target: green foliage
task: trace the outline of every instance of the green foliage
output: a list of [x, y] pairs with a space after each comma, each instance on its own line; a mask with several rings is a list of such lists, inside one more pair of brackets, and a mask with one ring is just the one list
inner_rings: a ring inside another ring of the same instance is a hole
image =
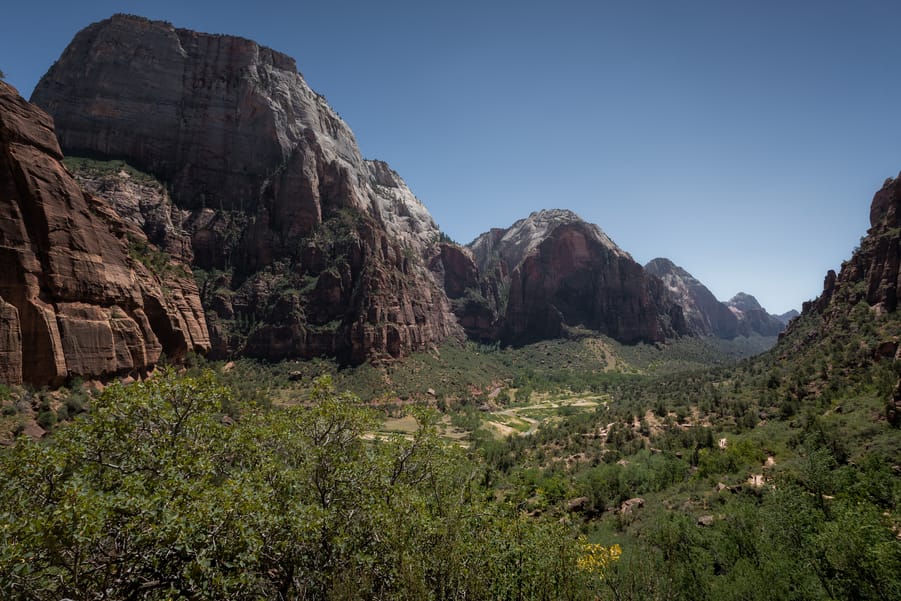
[[268, 411], [249, 405], [236, 420], [222, 419], [222, 409], [230, 404], [230, 391], [217, 383], [210, 372], [180, 377], [170, 373], [132, 386], [111, 385], [91, 403], [91, 411], [63, 426], [47, 441], [20, 440], [0, 455], [0, 597], [7, 599], [402, 599], [585, 599], [585, 578], [574, 568], [579, 547], [562, 525], [528, 520], [510, 506], [496, 501], [480, 485], [483, 468], [460, 448], [448, 446], [437, 437], [433, 413], [416, 412], [420, 427], [412, 434], [366, 440], [375, 418], [349, 394], [336, 394], [328, 378], [318, 379], [309, 395], [310, 406]]
[[190, 277], [190, 273], [187, 267], [173, 260], [169, 254], [160, 250], [151, 244], [145, 239], [134, 237], [129, 235], [128, 242], [129, 255], [134, 259], [147, 267], [154, 273], [161, 276], [167, 274], [172, 274], [177, 276], [186, 278]]
[[103, 160], [73, 156], [68, 156], [63, 159], [64, 165], [75, 174], [90, 177], [103, 177], [118, 176], [122, 172], [126, 173], [132, 181], [142, 184], [162, 188], [162, 184], [154, 177], [138, 170], [122, 160]]

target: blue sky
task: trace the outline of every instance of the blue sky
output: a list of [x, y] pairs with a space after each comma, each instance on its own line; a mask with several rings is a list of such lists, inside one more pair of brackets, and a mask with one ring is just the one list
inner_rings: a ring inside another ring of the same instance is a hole
[[79, 29], [119, 11], [170, 21], [180, 27], [245, 36], [293, 56], [310, 85], [325, 96], [356, 133], [364, 156], [386, 160], [402, 175], [450, 237], [465, 243], [490, 227], [503, 227], [539, 208], [569, 208], [597, 224], [640, 263], [664, 255], [689, 270], [724, 301], [740, 290], [754, 294], [769, 311], [784, 312], [819, 294], [826, 269], [838, 269], [868, 228], [869, 201], [885, 179], [901, 171], [901, 46], [896, 24], [901, 22], [901, 3], [884, 1], [633, 1], [456, 2], [391, 1], [272, 2], [122, 1], [8, 3], [0, 23], [0, 68], [25, 97]]

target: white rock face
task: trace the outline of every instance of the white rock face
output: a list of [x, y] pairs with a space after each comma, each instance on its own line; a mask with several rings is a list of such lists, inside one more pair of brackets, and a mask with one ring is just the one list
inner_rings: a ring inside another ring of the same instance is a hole
[[373, 210], [383, 222], [388, 232], [404, 246], [413, 249], [424, 258], [430, 255], [440, 236], [440, 230], [424, 204], [412, 192], [401, 177], [384, 162], [367, 160], [365, 164], [368, 170], [372, 194], [371, 199]]

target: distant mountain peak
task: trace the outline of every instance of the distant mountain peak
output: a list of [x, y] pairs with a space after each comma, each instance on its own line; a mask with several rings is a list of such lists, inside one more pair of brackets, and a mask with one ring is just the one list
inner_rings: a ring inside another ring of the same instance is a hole
[[661, 279], [674, 302], [682, 306], [686, 321], [691, 331], [699, 335], [712, 335], [722, 338], [730, 339], [739, 335], [748, 336], [755, 333], [764, 336], [777, 336], [787, 321], [766, 312], [752, 295], [740, 291], [727, 303], [720, 302], [707, 287], [684, 269], [666, 258], [655, 258], [644, 266], [648, 273]]
[[630, 255], [615, 244], [611, 238], [598, 226], [586, 221], [573, 211], [564, 209], [546, 209], [533, 212], [527, 217], [519, 220], [506, 229], [495, 228], [479, 236], [467, 246], [471, 249], [481, 269], [484, 269], [489, 258], [497, 251], [510, 267], [517, 265], [544, 241], [549, 238], [561, 227], [577, 227], [590, 238], [618, 256], [631, 259]]
[[722, 338], [734, 338], [738, 333], [738, 318], [724, 304], [717, 300], [711, 291], [687, 271], [666, 258], [654, 258], [644, 266], [648, 273], [661, 279], [673, 301], [682, 306], [686, 321], [693, 333], [700, 335], [712, 335]]
[[784, 330], [785, 322], [778, 316], [769, 314], [760, 304], [754, 296], [744, 292], [739, 292], [726, 303], [729, 308], [744, 325], [743, 333], [755, 332], [764, 336], [776, 336]]
[[739, 311], [760, 310], [763, 308], [754, 296], [744, 292], [739, 292], [733, 296], [726, 304], [739, 310]]

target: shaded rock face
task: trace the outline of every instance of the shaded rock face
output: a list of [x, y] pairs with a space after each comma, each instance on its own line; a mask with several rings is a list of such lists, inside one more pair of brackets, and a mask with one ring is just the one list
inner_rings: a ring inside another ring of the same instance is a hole
[[673, 301], [682, 306], [688, 329], [695, 335], [710, 335], [727, 339], [733, 338], [739, 334], [739, 321], [737, 316], [723, 303], [718, 300], [709, 289], [685, 270], [664, 258], [657, 258], [645, 265], [645, 270], [652, 275], [659, 277], [663, 282]]
[[49, 115], [22, 99], [14, 89], [0, 81], [0, 313], [0, 379], [5, 382], [55, 386], [71, 376], [98, 377], [143, 371], [153, 366], [162, 352], [177, 359], [189, 351], [206, 352], [210, 344], [195, 282], [185, 266], [172, 264], [165, 274], [155, 275], [133, 252], [135, 244], [148, 251], [155, 251], [139, 228], [129, 226], [106, 204], [83, 191], [60, 162], [62, 157]]
[[[459, 332], [450, 307], [428, 264], [437, 251], [438, 227], [401, 178], [384, 163], [362, 159], [351, 130], [299, 74], [293, 59], [245, 39], [178, 29], [167, 23], [118, 14], [81, 30], [36, 88], [32, 99], [55, 118], [60, 142], [67, 154], [122, 159], [165, 182], [175, 206], [168, 218], [138, 210], [149, 235], [178, 257], [193, 253], [193, 264], [204, 271], [202, 296], [208, 312], [214, 357], [242, 354], [269, 358], [333, 356], [348, 362], [400, 356], [425, 348]], [[191, 248], [179, 250], [187, 237]]]
[[430, 268], [441, 283], [459, 323], [469, 338], [486, 343], [494, 342], [498, 335], [499, 309], [506, 299], [502, 299], [501, 284], [507, 276], [497, 270], [485, 274], [481, 274], [470, 250], [456, 244], [442, 243], [437, 254], [431, 259]]
[[496, 322], [492, 325], [503, 342], [517, 344], [567, 335], [577, 329], [588, 329], [603, 333], [623, 342], [656, 341], [687, 333], [681, 308], [669, 300], [660, 279], [649, 275], [596, 226], [587, 223], [570, 211], [551, 210], [536, 212], [505, 230], [493, 230], [477, 238], [469, 247], [486, 283], [494, 282], [493, 289], [499, 292]]
[[648, 263], [644, 268], [651, 274], [661, 278], [673, 302], [682, 306], [689, 329], [692, 334], [705, 336], [710, 335], [725, 339], [730, 339], [740, 336], [758, 335], [766, 337], [777, 336], [798, 312], [788, 312], [784, 318], [769, 314], [753, 296], [743, 293], [739, 293], [726, 303], [721, 302], [699, 281], [686, 271], [665, 258], [657, 258]]
[[746, 336], [757, 334], [763, 336], [778, 336], [784, 329], [785, 323], [776, 316], [769, 314], [759, 303], [756, 298], [746, 293], [740, 292], [727, 302], [726, 305], [738, 319], [739, 325], [739, 334]]

